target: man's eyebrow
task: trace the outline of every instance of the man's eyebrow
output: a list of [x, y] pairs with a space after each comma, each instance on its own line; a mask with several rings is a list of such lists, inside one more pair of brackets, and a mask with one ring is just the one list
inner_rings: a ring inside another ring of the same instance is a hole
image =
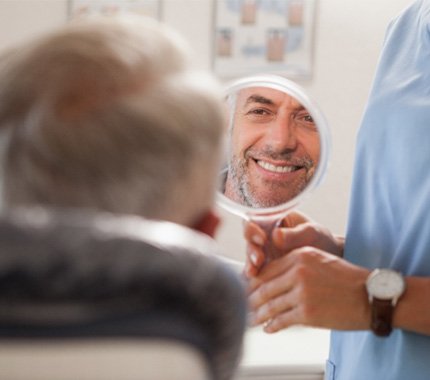
[[256, 94], [255, 94], [248, 97], [245, 103], [245, 106], [250, 104], [251, 103], [259, 103], [269, 105], [274, 105], [274, 102], [270, 99], [260, 95]]

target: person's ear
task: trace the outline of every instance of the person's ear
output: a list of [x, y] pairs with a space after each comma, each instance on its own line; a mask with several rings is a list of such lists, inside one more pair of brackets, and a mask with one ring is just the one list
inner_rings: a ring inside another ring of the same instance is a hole
[[205, 212], [203, 216], [191, 227], [196, 230], [206, 234], [213, 238], [214, 238], [218, 227], [220, 224], [221, 220], [214, 210], [210, 210], [206, 212]]

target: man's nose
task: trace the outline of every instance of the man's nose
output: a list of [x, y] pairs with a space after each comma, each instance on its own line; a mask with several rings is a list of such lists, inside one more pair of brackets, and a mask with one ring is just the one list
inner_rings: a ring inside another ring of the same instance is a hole
[[294, 121], [289, 118], [288, 115], [279, 115], [276, 119], [272, 121], [268, 130], [267, 131], [267, 142], [274, 150], [279, 151], [290, 150], [295, 150], [297, 146], [297, 127], [294, 122]]

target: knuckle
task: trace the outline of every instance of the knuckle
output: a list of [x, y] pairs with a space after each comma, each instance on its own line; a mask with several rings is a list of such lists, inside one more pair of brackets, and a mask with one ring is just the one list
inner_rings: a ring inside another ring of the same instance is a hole
[[297, 293], [298, 299], [299, 299], [301, 304], [304, 304], [305, 301], [307, 297], [306, 298], [307, 293], [306, 286], [303, 286], [305, 285], [301, 283], [300, 286], [297, 287]]
[[305, 246], [303, 249], [303, 260], [309, 261], [309, 259], [313, 258], [315, 255], [315, 248], [312, 246]]
[[313, 223], [306, 223], [303, 228], [304, 233], [309, 243], [311, 244], [315, 242], [317, 240], [318, 230], [317, 226]]
[[308, 303], [308, 301], [311, 297], [311, 290], [310, 286], [308, 286], [306, 282], [302, 282], [298, 288], [297, 289], [298, 297], [302, 305], [307, 305]]
[[269, 298], [270, 294], [270, 284], [265, 284], [260, 287], [259, 294], [261, 300], [265, 300]]
[[279, 297], [274, 301], [274, 307], [275, 307], [277, 311], [282, 311], [288, 308], [288, 303], [286, 298], [285, 295], [283, 295]]
[[303, 246], [298, 253], [296, 260], [298, 264], [310, 267], [313, 266], [318, 259], [318, 253], [314, 247], [310, 246]]
[[304, 303], [302, 306], [302, 312], [303, 318], [307, 323], [312, 322], [315, 318], [316, 313], [317, 311], [316, 307], [312, 304], [308, 303]]
[[269, 301], [266, 305], [266, 307], [265, 308], [267, 313], [271, 315], [274, 313], [276, 313], [278, 309], [276, 301]]
[[294, 273], [294, 277], [297, 282], [302, 283], [308, 278], [309, 274], [309, 270], [307, 264], [302, 261], [295, 266]]
[[267, 296], [271, 298], [274, 294], [279, 292], [280, 290], [280, 286], [282, 286], [282, 275], [281, 278], [279, 278], [265, 284], [267, 295]]
[[302, 283], [307, 277], [308, 271], [306, 266], [304, 265], [299, 265], [297, 269], [297, 275], [299, 279]]

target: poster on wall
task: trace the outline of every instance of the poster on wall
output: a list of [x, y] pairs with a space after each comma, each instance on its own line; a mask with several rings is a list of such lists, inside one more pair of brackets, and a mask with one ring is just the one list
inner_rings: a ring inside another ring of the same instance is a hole
[[71, 19], [98, 14], [109, 16], [124, 13], [132, 13], [152, 17], [157, 19], [161, 19], [161, 0], [69, 0], [69, 18]]
[[316, 0], [214, 0], [213, 67], [215, 74], [221, 78], [229, 79], [240, 76], [263, 73], [279, 74], [294, 79], [303, 79], [310, 78], [312, 74], [313, 37], [314, 31]]

